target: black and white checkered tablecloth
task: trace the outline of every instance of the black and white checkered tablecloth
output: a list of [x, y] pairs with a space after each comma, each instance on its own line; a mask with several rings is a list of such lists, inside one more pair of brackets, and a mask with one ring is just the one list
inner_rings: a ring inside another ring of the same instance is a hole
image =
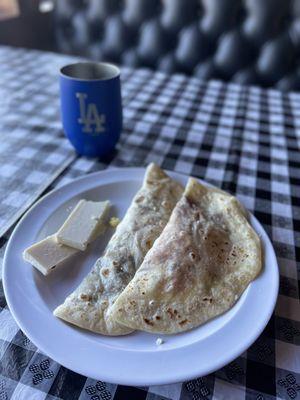
[[[64, 184], [75, 177], [112, 166], [144, 166], [153, 160], [164, 168], [200, 177], [236, 195], [264, 226], [275, 247], [281, 272], [280, 292], [275, 312], [260, 338], [245, 353], [228, 365], [213, 374], [180, 384], [139, 388], [127, 387], [93, 380], [75, 373], [59, 365], [37, 349], [18, 328], [7, 306], [2, 292], [0, 299], [0, 399], [26, 400], [31, 399], [130, 400], [145, 399], [149, 400], [246, 399], [300, 399], [300, 319], [299, 286], [300, 238], [300, 94], [283, 94], [277, 91], [222, 83], [217, 81], [203, 82], [180, 75], [169, 76], [147, 70], [123, 70], [124, 130], [116, 153], [109, 159], [103, 161], [75, 157], [62, 135], [57, 108], [57, 68], [71, 58], [47, 53], [2, 47], [0, 51], [0, 116], [0, 179], [9, 177], [11, 181], [0, 187], [0, 227], [8, 206], [12, 206], [17, 216], [28, 199], [33, 202], [52, 180], [51, 187]], [[0, 238], [0, 259], [1, 261], [10, 232]], [[17, 201], [19, 194], [11, 195], [18, 191], [27, 198], [23, 201]], [[4, 149], [10, 147], [9, 157]]]

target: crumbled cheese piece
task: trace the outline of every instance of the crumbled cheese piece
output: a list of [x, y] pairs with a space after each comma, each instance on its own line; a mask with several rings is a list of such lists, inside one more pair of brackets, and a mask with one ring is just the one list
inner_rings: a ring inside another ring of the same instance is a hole
[[164, 342], [162, 338], [157, 338], [156, 343], [157, 346], [159, 346], [163, 344]]
[[120, 223], [120, 219], [116, 217], [112, 217], [109, 222], [110, 226], [114, 228], [116, 228], [119, 223]]

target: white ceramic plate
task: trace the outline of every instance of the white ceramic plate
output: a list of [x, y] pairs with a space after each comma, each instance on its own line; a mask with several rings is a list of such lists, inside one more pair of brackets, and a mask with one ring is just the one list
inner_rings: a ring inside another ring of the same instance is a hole
[[[22, 260], [22, 251], [36, 241], [56, 231], [65, 219], [69, 210], [79, 199], [100, 200], [110, 199], [114, 207], [112, 214], [122, 218], [134, 195], [141, 185], [145, 169], [113, 169], [84, 176], [48, 194], [31, 208], [16, 227], [7, 246], [4, 262], [3, 278], [5, 294], [10, 310], [20, 327], [37, 347], [61, 364], [81, 374], [113, 383], [132, 385], [155, 385], [182, 381], [207, 374], [227, 364], [247, 349], [260, 334], [270, 318], [277, 298], [279, 278], [277, 263], [273, 248], [267, 235], [258, 221], [251, 214], [251, 224], [262, 239], [264, 251], [264, 270], [257, 279], [251, 283], [238, 302], [231, 310], [198, 328], [185, 333], [170, 336], [159, 335], [166, 341], [160, 347], [155, 344], [158, 335], [139, 332], [120, 337], [106, 337], [76, 328], [54, 317], [51, 313], [79, 283], [88, 272], [105, 247], [112, 232], [109, 232], [92, 244], [88, 252], [74, 258], [71, 265], [55, 269], [48, 277], [44, 276]], [[189, 177], [175, 173], [169, 174], [185, 185]]]

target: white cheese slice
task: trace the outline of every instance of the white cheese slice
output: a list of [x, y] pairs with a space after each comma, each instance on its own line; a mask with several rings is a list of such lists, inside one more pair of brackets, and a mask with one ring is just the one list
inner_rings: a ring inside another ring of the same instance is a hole
[[56, 234], [57, 239], [59, 243], [84, 251], [89, 243], [105, 230], [105, 218], [110, 207], [110, 201], [96, 202], [84, 200], [80, 200], [65, 222]]
[[59, 264], [69, 258], [73, 255], [78, 252], [78, 250], [58, 243], [55, 234], [51, 236], [47, 237], [41, 241], [34, 244], [28, 248], [23, 252], [23, 259], [31, 264], [41, 272], [46, 275]]

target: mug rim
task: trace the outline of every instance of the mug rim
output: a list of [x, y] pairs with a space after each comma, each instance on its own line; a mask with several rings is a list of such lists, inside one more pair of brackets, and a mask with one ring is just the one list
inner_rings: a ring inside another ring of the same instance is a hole
[[[120, 77], [121, 72], [119, 67], [117, 65], [110, 63], [104, 62], [82, 61], [78, 61], [78, 62], [67, 64], [61, 67], [60, 70], [60, 76], [72, 80], [83, 81], [88, 82], [103, 81], [107, 81]], [[68, 74], [64, 71], [64, 69], [75, 66], [78, 65], [90, 65], [105, 66], [111, 68], [115, 71], [112, 75], [108, 77], [98, 78], [91, 78], [93, 79], [75, 77]]]

